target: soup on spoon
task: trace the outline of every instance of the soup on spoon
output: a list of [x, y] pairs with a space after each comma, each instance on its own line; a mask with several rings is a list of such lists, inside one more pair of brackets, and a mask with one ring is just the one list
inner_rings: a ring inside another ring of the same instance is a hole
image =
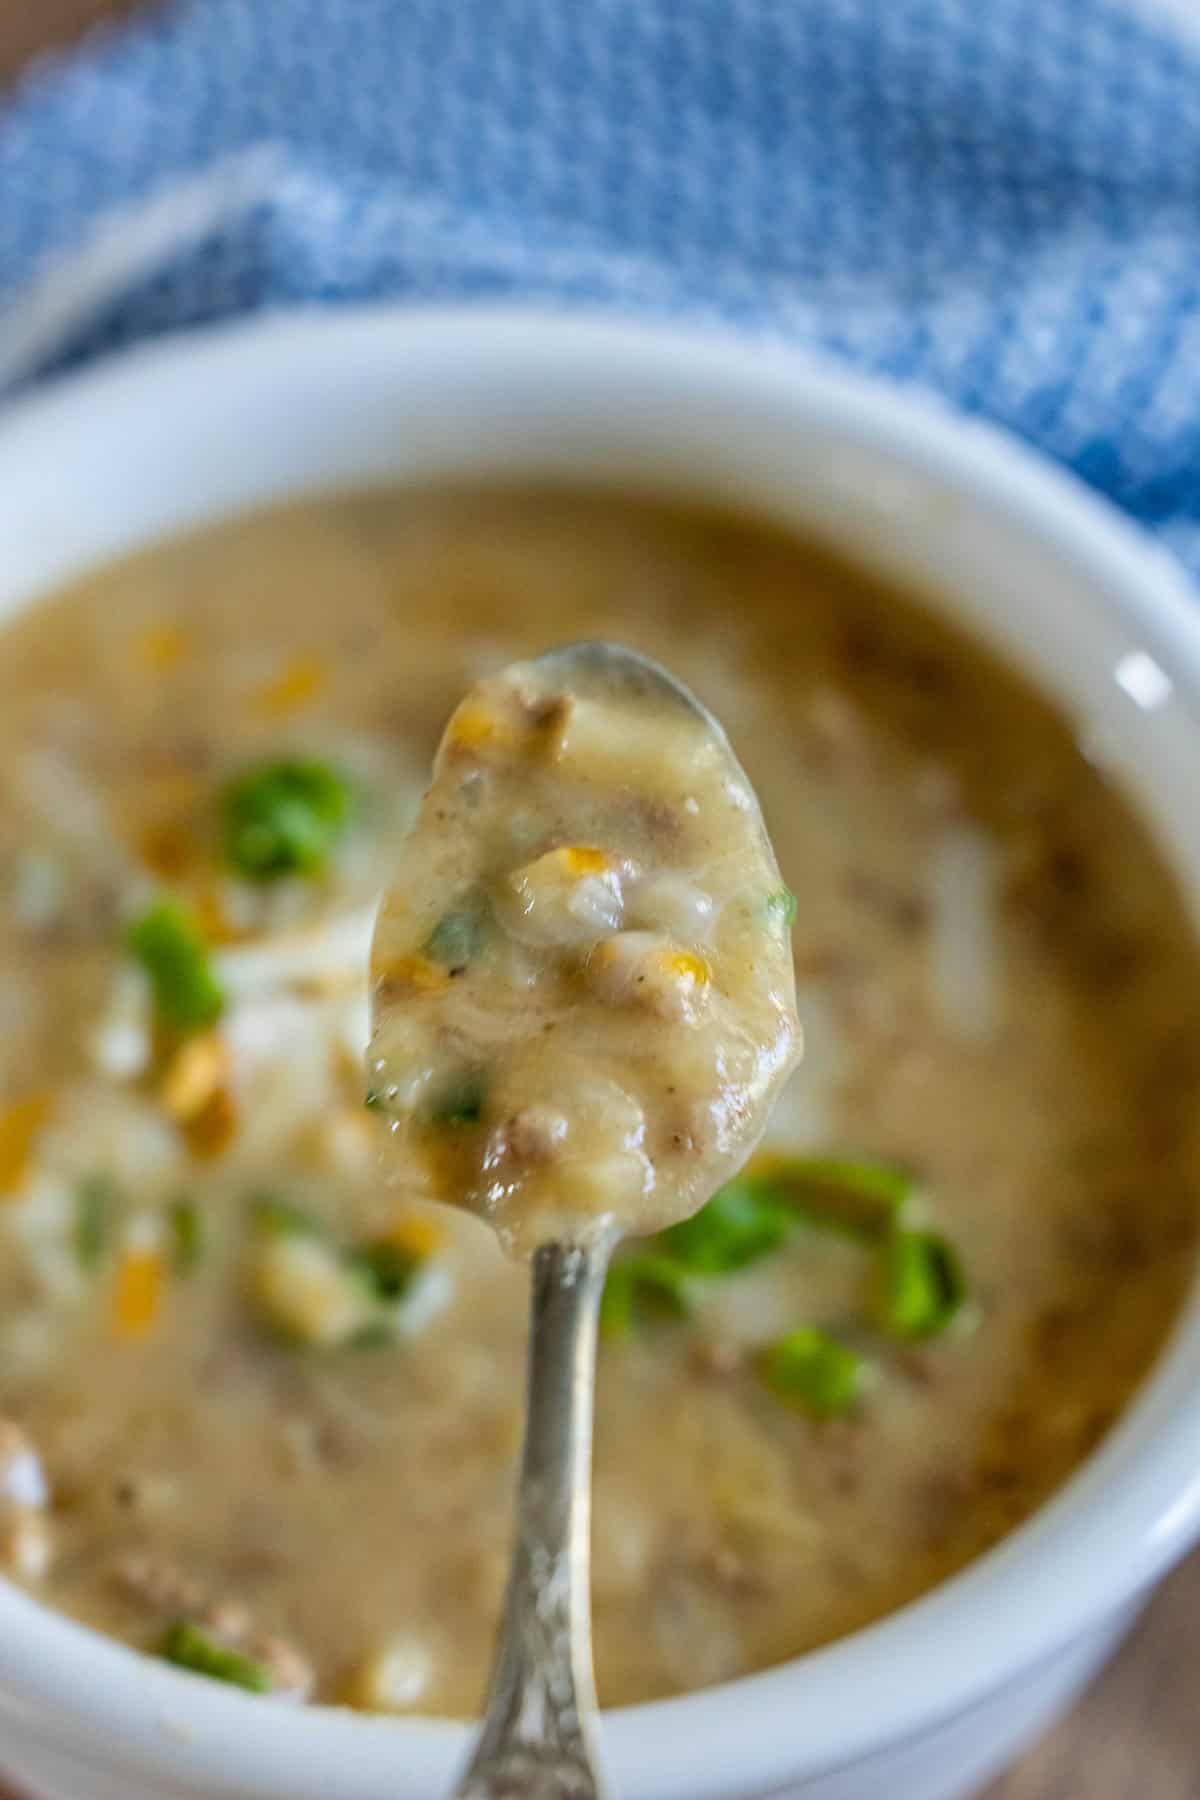
[[432, 782], [376, 928], [372, 962], [374, 1025], [371, 1089], [399, 1141], [399, 1180], [420, 1196], [471, 1208], [489, 1220], [507, 1245], [525, 1255], [547, 1242], [654, 1232], [695, 1212], [751, 1152], [799, 1048], [790, 934], [792, 908], [753, 792], [718, 723], [666, 674], [629, 651], [585, 644], [510, 667], [472, 689], [451, 717], [437, 755]]
[[400, 1179], [421, 1195], [471, 1208], [491, 1222], [507, 1247], [533, 1259], [528, 1408], [508, 1596], [483, 1734], [458, 1792], [463, 1800], [585, 1800], [601, 1792], [592, 1739], [595, 1710], [588, 1588], [588, 1496], [596, 1327], [608, 1256], [619, 1237], [651, 1233], [691, 1216], [749, 1155], [800, 1049], [789, 933], [792, 911], [754, 793], [719, 724], [667, 672], [619, 646], [583, 643], [510, 668], [472, 689], [449, 720], [400, 873], [379, 916], [372, 955], [373, 1099], [388, 1114], [399, 1145]]

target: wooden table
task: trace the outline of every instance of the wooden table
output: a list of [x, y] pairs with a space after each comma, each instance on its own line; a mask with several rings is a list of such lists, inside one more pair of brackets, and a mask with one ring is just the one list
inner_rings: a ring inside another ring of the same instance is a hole
[[[1196, 1800], [1200, 1793], [1200, 1684], [1197, 1680], [1194, 1646], [1200, 1615], [1200, 1551], [1166, 1585], [1120, 1655], [1067, 1720], [988, 1793], [985, 1800]], [[46, 46], [65, 42], [85, 26], [131, 9], [131, 0], [0, 0], [0, 82], [12, 76], [30, 56]]]
[[1071, 1714], [1007, 1775], [988, 1790], [985, 1800], [1195, 1800], [1200, 1793], [1200, 1696], [1197, 1689], [1195, 1652], [1196, 1624], [1200, 1617], [1200, 1551], [1196, 1552], [1166, 1583], [1120, 1653]]

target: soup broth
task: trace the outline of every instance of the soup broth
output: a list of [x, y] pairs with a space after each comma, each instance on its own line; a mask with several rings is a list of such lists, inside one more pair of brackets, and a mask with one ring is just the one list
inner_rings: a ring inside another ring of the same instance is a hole
[[886, 1614], [949, 1575], [1023, 1520], [1100, 1441], [1160, 1349], [1192, 1275], [1200, 1156], [1200, 979], [1192, 930], [1168, 871], [1140, 822], [1041, 697], [919, 605], [764, 523], [634, 498], [450, 489], [322, 500], [234, 521], [93, 573], [5, 627], [0, 672], [0, 1552], [7, 1570], [54, 1606], [142, 1648], [250, 1687], [380, 1709], [471, 1715], [480, 1704], [505, 1575], [523, 1387], [525, 1280], [477, 1220], [382, 1191], [386, 1116], [365, 1101], [366, 960], [376, 902], [398, 863], [442, 727], [466, 688], [511, 661], [579, 637], [624, 641], [675, 669], [720, 716], [760, 798], [787, 886], [805, 1057], [774, 1111], [762, 1155], [699, 1223], [632, 1247], [609, 1281], [596, 1417], [594, 1601], [598, 1687], [609, 1705], [691, 1690], [789, 1658]]

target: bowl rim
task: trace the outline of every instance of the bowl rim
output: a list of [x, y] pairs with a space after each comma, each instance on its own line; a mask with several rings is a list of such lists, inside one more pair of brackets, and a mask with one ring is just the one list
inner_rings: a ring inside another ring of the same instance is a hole
[[[1200, 695], [1200, 599], [1173, 558], [1102, 497], [998, 428], [957, 413], [933, 395], [872, 378], [770, 339], [523, 306], [427, 307], [387, 305], [271, 314], [187, 331], [135, 347], [17, 398], [0, 417], [0, 472], [17, 457], [46, 457], [57, 436], [85, 415], [99, 419], [145, 403], [186, 363], [193, 379], [250, 382], [307, 356], [335, 373], [349, 355], [390, 361], [469, 352], [503, 367], [513, 381], [557, 367], [567, 379], [635, 382], [642, 369], [759, 407], [852, 435], [972, 499], [1019, 537], [1037, 539], [1085, 577], [1096, 606], [1110, 606], [1162, 662], [1193, 707]], [[1200, 1308], [1193, 1300], [1133, 1404], [1097, 1452], [1023, 1525], [949, 1581], [882, 1621], [792, 1662], [684, 1697], [607, 1712], [605, 1749], [614, 1773], [667, 1800], [697, 1800], [697, 1770], [721, 1770], [736, 1742], [738, 1781], [767, 1788], [790, 1775], [849, 1765], [968, 1708], [1132, 1601], [1200, 1534], [1200, 1390], [1187, 1374], [1200, 1366]], [[60, 1616], [10, 1585], [0, 1582], [0, 1712], [45, 1735], [48, 1721], [129, 1770], [211, 1772], [220, 1793], [274, 1792], [292, 1765], [366, 1783], [391, 1781], [406, 1754], [419, 1792], [466, 1751], [468, 1725], [435, 1719], [371, 1719], [329, 1707], [287, 1709], [181, 1674]]]

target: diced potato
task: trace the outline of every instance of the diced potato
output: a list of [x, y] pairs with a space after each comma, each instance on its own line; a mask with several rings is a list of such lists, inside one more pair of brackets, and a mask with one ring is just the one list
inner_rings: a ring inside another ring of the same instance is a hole
[[714, 905], [711, 895], [683, 875], [665, 872], [645, 877], [636, 883], [628, 897], [627, 916], [633, 927], [665, 932], [678, 941], [686, 943], [703, 942], [710, 935], [714, 919]]
[[538, 1217], [540, 1230], [555, 1216], [562, 1219], [562, 1229], [552, 1235], [570, 1237], [569, 1220], [599, 1219], [611, 1214], [619, 1218], [630, 1215], [648, 1189], [650, 1172], [647, 1160], [641, 1150], [629, 1149], [595, 1157], [584, 1156], [556, 1165], [551, 1173], [534, 1172], [527, 1182], [530, 1215]]
[[705, 789], [724, 775], [725, 755], [703, 726], [664, 733], [661, 718], [652, 710], [623, 709], [615, 718], [611, 707], [577, 696], [561, 734], [557, 760], [566, 772], [577, 772], [600, 786], [633, 791], [649, 796], [671, 796]]
[[108, 1008], [91, 1033], [89, 1047], [91, 1060], [100, 1075], [119, 1080], [131, 1080], [144, 1073], [150, 1062], [153, 1045], [151, 990], [145, 972], [133, 965], [123, 965], [116, 978]]
[[622, 880], [627, 871], [621, 862], [595, 847], [576, 846], [553, 849], [507, 877], [501, 903], [510, 927], [523, 941], [540, 946], [558, 946], [591, 942], [597, 937], [620, 930], [624, 908]]
[[363, 1711], [400, 1713], [418, 1709], [433, 1679], [435, 1667], [434, 1655], [429, 1645], [415, 1635], [401, 1632], [366, 1657], [351, 1673], [342, 1696], [345, 1704]]

